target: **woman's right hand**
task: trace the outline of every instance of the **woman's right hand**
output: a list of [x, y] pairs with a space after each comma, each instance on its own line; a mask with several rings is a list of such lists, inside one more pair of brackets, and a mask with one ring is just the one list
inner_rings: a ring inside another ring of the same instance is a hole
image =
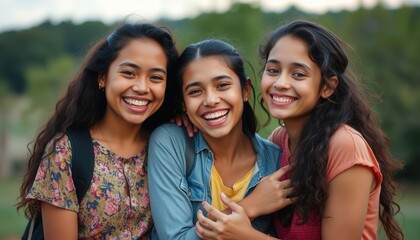
[[291, 182], [289, 179], [281, 181], [279, 179], [291, 169], [290, 164], [281, 168], [275, 172], [263, 178], [251, 194], [241, 201], [241, 206], [243, 206], [246, 211], [248, 216], [251, 220], [263, 215], [270, 214], [279, 210], [293, 203], [293, 198], [289, 197], [293, 190], [291, 186]]
[[249, 219], [243, 208], [230, 199], [223, 193], [221, 193], [221, 200], [231, 209], [231, 213], [229, 215], [218, 210], [206, 202], [203, 202], [203, 206], [208, 213], [208, 217], [204, 216], [202, 211], [200, 209], [197, 214], [198, 220], [195, 225], [196, 227], [196, 233], [201, 239], [210, 240], [233, 240], [237, 239], [239, 240], [250, 239], [254, 240], [259, 239], [276, 239], [256, 230], [253, 228]]

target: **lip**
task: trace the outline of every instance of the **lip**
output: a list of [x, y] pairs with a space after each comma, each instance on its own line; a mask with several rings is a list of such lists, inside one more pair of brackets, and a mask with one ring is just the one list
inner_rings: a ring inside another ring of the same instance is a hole
[[122, 97], [122, 99], [125, 105], [131, 112], [138, 113], [144, 113], [149, 108], [149, 104], [152, 102], [150, 100], [146, 98], [142, 98], [129, 96], [130, 97]]
[[286, 106], [291, 104], [298, 99], [298, 98], [291, 96], [283, 94], [270, 93], [271, 99], [271, 101], [273, 105], [280, 106]]
[[202, 114], [201, 113], [201, 117], [208, 125], [213, 126], [218, 126], [224, 124], [227, 120], [228, 115], [230, 112], [230, 110], [228, 109], [219, 109], [217, 110], [207, 111]]

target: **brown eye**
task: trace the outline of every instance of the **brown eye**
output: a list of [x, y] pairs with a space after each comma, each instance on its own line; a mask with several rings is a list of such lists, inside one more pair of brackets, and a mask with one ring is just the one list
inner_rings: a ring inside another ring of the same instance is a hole
[[165, 80], [163, 76], [159, 75], [152, 75], [151, 78], [153, 80]]
[[132, 71], [126, 70], [120, 72], [123, 74], [129, 76], [134, 76], [135, 75]]
[[201, 93], [202, 91], [198, 89], [193, 89], [189, 91], [188, 90], [187, 95], [197, 95]]
[[267, 73], [272, 75], [275, 74], [279, 73], [279, 71], [275, 68], [271, 67], [267, 67], [266, 70]]

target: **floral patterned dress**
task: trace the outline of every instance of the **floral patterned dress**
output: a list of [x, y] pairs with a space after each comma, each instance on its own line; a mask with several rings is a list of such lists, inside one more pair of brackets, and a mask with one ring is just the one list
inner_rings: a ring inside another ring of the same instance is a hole
[[39, 204], [40, 200], [58, 207], [73, 211], [78, 213], [78, 239], [148, 239], [152, 223], [147, 182], [146, 161], [147, 157], [146, 146], [141, 152], [130, 158], [124, 158], [113, 153], [97, 141], [93, 140], [95, 159], [94, 171], [91, 185], [79, 206], [71, 173], [71, 147], [66, 135], [56, 143], [55, 149], [51, 140], [44, 153], [53, 152], [42, 160], [34, 183], [26, 199], [35, 199], [32, 204]]

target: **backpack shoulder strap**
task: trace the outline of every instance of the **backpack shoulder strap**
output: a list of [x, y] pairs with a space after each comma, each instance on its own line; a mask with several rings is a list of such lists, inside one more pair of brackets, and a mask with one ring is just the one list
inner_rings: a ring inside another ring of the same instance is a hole
[[[80, 203], [88, 189], [93, 176], [94, 164], [94, 154], [92, 140], [88, 129], [83, 130], [67, 130], [66, 133], [69, 139], [71, 145], [72, 153], [71, 168], [72, 166], [72, 178], [76, 189], [76, 193], [79, 204]], [[44, 235], [42, 221], [42, 216], [40, 212], [33, 218], [35, 219], [30, 219], [26, 227], [21, 239], [23, 240], [38, 239], [44, 239]]]
[[185, 155], [186, 159], [186, 172], [187, 176], [188, 176], [194, 164], [195, 152], [194, 142], [194, 138], [189, 137], [188, 134], [184, 134], [184, 135], [186, 139]]
[[79, 204], [81, 202], [89, 187], [93, 176], [94, 166], [94, 154], [92, 140], [90, 133], [88, 129], [83, 129], [79, 130], [67, 130], [66, 134], [70, 140], [72, 152], [72, 160], [71, 164], [72, 168], [72, 176], [75, 187], [78, 200]]

